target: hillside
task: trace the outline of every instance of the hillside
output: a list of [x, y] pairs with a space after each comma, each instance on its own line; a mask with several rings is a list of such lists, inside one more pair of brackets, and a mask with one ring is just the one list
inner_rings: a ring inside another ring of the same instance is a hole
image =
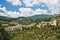
[[11, 18], [3, 16], [0, 16], [0, 21], [3, 21], [10, 22], [14, 20], [15, 20], [15, 18]]
[[30, 18], [20, 17], [15, 20], [14, 21], [20, 24], [29, 24], [33, 23], [33, 20]]
[[[40, 27], [39, 29], [38, 27], [34, 26], [30, 28], [23, 28], [22, 32], [21, 30], [14, 30], [14, 31], [11, 31], [9, 32], [4, 30], [3, 27], [8, 26], [9, 27], [10, 25], [8, 25], [9, 23], [7, 23], [3, 21], [0, 21], [0, 40], [2, 40], [2, 38], [4, 38], [4, 40], [6, 39], [6, 40], [60, 40], [60, 26], [51, 26], [50, 24], [49, 26]], [[25, 18], [25, 17], [20, 17], [12, 21], [11, 21], [16, 23], [16, 22], [20, 24], [29, 24], [35, 22], [32, 19], [29, 18]], [[40, 22], [39, 21], [47, 21], [47, 20], [49, 21], [49, 20], [52, 20], [50, 18], [42, 18], [42, 19], [37, 19], [36, 21]], [[55, 19], [60, 19], [60, 15], [58, 16], [58, 15], [54, 15], [54, 17], [52, 19], [56, 18]], [[8, 21], [7, 19], [4, 19], [4, 20], [7, 20]], [[3, 25], [1, 25], [2, 23]], [[13, 24], [11, 23], [11, 24]], [[5, 17], [4, 17], [5, 18]], [[2, 19], [3, 20], [3, 19]], [[37, 23], [37, 22], [36, 22]], [[5, 24], [6, 23], [6, 24]]]
[[13, 23], [14, 22], [20, 24], [27, 24], [25, 25], [30, 24], [36, 21], [36, 22], [42, 20], [44, 20], [44, 18], [50, 18], [54, 16], [50, 15], [45, 15], [41, 14], [43, 15], [36, 15], [28, 17], [23, 17], [15, 18], [11, 18], [3, 16], [0, 16], [0, 21], [10, 22]]
[[32, 18], [34, 20], [44, 18], [52, 18], [54, 16], [45, 14], [41, 14], [39, 15], [30, 16], [29, 18]]
[[21, 24], [30, 24], [34, 21], [30, 18], [21, 17], [17, 18], [11, 18], [3, 16], [0, 16], [0, 21], [7, 22], [11, 22], [11, 23], [15, 22]]
[[0, 20], [5, 21], [11, 21], [21, 19], [22, 18], [23, 19], [27, 18], [25, 19], [33, 19], [34, 20], [44, 18], [49, 18], [54, 17], [52, 15], [42, 14], [38, 15], [36, 15], [28, 17], [23, 17], [15, 18], [11, 18], [3, 16], [0, 16]]

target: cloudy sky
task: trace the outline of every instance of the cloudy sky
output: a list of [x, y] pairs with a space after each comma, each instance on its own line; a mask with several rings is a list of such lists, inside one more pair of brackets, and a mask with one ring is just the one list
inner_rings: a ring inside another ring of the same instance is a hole
[[0, 16], [5, 16], [13, 18], [22, 17], [22, 16], [25, 17], [36, 15], [44, 14], [55, 15], [53, 14], [58, 14], [60, 10], [60, 0], [0, 0]]

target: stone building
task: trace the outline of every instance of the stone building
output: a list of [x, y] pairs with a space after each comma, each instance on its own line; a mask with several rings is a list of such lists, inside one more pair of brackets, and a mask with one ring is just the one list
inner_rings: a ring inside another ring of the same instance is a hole
[[24, 25], [18, 24], [15, 26], [11, 26], [3, 28], [7, 31], [12, 31], [16, 30], [20, 29], [18, 30], [23, 30], [23, 28], [30, 28], [36, 24], [34, 23], [33, 23], [29, 25]]
[[18, 30], [16, 29], [22, 30], [22, 26], [21, 25], [17, 25], [15, 26], [11, 26], [3, 28], [7, 31], [11, 31]]
[[41, 27], [48, 26], [50, 22], [41, 22], [36, 25], [37, 27]]
[[51, 20], [50, 23], [50, 25], [57, 26], [57, 20]]
[[49, 26], [49, 25], [53, 26], [57, 26], [57, 20], [50, 20], [52, 21], [47, 21], [43, 22], [43, 21], [37, 24], [36, 26], [39, 27]]

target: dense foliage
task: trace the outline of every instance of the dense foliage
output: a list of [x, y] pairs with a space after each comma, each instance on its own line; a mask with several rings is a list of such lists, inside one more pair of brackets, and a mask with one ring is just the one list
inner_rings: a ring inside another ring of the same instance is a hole
[[59, 33], [60, 29], [59, 31], [60, 27], [50, 26], [46, 26], [43, 28], [38, 28], [34, 26], [34, 27], [26, 29], [25, 27], [22, 31], [18, 30], [12, 32], [8, 32], [11, 36], [10, 40], [60, 40], [60, 31]]
[[[29, 18], [25, 18], [23, 17], [15, 19], [13, 21], [9, 18], [2, 18], [1, 16], [0, 20], [1, 18], [0, 23], [0, 40], [60, 40], [60, 26], [59, 25], [55, 26], [49, 26], [51, 25], [39, 28], [35, 26], [34, 26], [31, 28], [23, 28], [22, 32], [21, 30], [9, 31], [5, 31], [4, 28], [5, 27], [13, 26], [19, 24], [30, 24], [35, 22], [38, 23], [42, 21], [49, 21], [53, 18], [46, 18], [35, 20], [33, 20]], [[54, 16], [56, 17], [54, 18], [59, 20], [60, 18], [60, 16]], [[8, 22], [7, 23], [7, 21], [8, 21]]]
[[18, 18], [14, 21], [20, 24], [25, 24], [25, 25], [33, 23], [33, 20], [29, 18], [21, 17], [19, 18]]
[[15, 18], [11, 18], [2, 16], [0, 16], [0, 21], [3, 21], [10, 22], [14, 20], [15, 20]]

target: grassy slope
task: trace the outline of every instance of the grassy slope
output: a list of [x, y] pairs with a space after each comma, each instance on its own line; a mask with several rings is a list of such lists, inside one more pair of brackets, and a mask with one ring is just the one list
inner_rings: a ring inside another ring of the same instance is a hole
[[[58, 40], [59, 38], [57, 38], [57, 35], [60, 35], [57, 33], [57, 29], [56, 29], [57, 27], [51, 26], [51, 27], [50, 26], [48, 27], [47, 26], [43, 28], [32, 27], [33, 28], [25, 29], [23, 31], [15, 31], [10, 33], [11, 34], [15, 36], [13, 38], [11, 38], [11, 40], [48, 40], [49, 39], [49, 40]], [[14, 34], [15, 34], [15, 35]]]

